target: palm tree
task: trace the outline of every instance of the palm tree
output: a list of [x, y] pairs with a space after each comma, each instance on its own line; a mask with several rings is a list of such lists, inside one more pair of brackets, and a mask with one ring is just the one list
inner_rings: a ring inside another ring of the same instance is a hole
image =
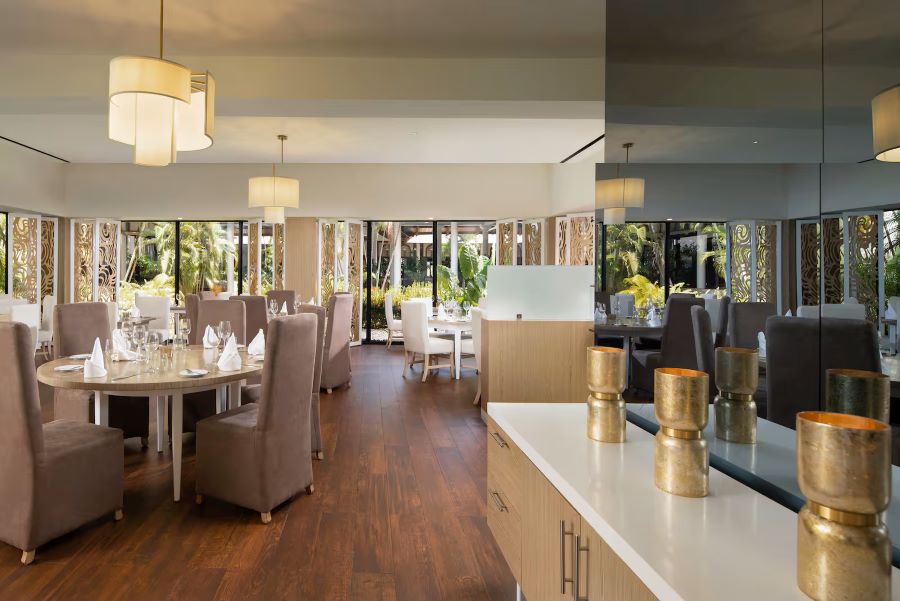
[[607, 226], [606, 235], [607, 290], [620, 290], [624, 285], [624, 279], [639, 274], [643, 263], [649, 261], [650, 273], [643, 275], [655, 276], [657, 280], [664, 272], [663, 244], [660, 230], [661, 224], [645, 223], [627, 223], [619, 226]]

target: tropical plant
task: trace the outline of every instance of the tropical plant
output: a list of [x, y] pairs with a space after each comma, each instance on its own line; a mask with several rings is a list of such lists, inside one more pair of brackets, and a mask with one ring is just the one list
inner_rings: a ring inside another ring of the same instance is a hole
[[619, 290], [625, 284], [625, 280], [640, 273], [658, 280], [664, 272], [664, 252], [660, 228], [662, 224], [648, 223], [628, 223], [617, 226], [606, 226], [606, 264], [607, 278], [605, 286], [607, 290]]
[[[638, 274], [623, 280], [628, 287], [620, 291], [621, 293], [632, 294], [635, 298], [635, 306], [640, 307], [646, 306], [648, 299], [656, 306], [661, 308], [665, 303], [665, 288], [656, 283], [651, 281], [643, 275]], [[676, 293], [681, 291], [685, 284], [680, 282], [670, 286], [670, 293]]]
[[490, 259], [481, 255], [475, 244], [463, 243], [458, 250], [458, 276], [447, 267], [443, 265], [438, 265], [438, 299], [443, 300], [454, 300], [463, 306], [477, 306], [480, 300], [484, 296], [487, 282], [487, 271]]

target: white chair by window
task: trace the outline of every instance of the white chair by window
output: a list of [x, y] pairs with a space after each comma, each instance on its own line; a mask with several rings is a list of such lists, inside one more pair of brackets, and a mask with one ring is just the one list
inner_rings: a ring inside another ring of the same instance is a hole
[[802, 305], [798, 308], [797, 317], [814, 318], [818, 319], [821, 312], [822, 317], [829, 318], [854, 319], [864, 320], [866, 318], [865, 313], [865, 306], [857, 302], [849, 302], [840, 304], [808, 305]]
[[474, 367], [478, 376], [478, 388], [472, 405], [477, 405], [481, 399], [481, 340], [482, 310], [478, 308], [471, 308], [472, 336], [470, 339], [462, 339], [461, 344], [461, 353], [464, 355], [470, 355], [474, 357], [475, 361]]
[[30, 329], [34, 348], [37, 349], [39, 345], [38, 340], [38, 333], [41, 324], [40, 305], [35, 304], [16, 304], [10, 306], [9, 317], [9, 321], [23, 323]]
[[385, 314], [388, 332], [387, 347], [389, 349], [393, 341], [398, 335], [402, 337], [403, 333], [403, 325], [402, 320], [398, 320], [394, 318], [392, 293], [386, 292], [384, 295], [384, 304]]
[[161, 340], [167, 340], [169, 337], [169, 324], [170, 316], [171, 298], [167, 296], [154, 296], [136, 295], [134, 300], [142, 316], [153, 318], [148, 325], [150, 330], [159, 333]]
[[56, 297], [52, 295], [46, 295], [42, 301], [42, 310], [41, 325], [38, 334], [38, 344], [48, 349], [52, 343], [53, 337], [53, 314], [57, 301]]
[[[444, 339], [429, 334], [428, 321], [428, 314], [431, 310], [430, 303], [412, 300], [401, 302], [401, 319], [403, 328], [404, 348], [404, 377], [413, 364], [421, 362], [423, 371], [422, 382], [426, 382], [429, 371], [445, 367], [450, 369], [451, 378], [453, 375], [453, 359], [454, 345], [453, 340]], [[447, 355], [447, 363], [431, 364], [432, 357]], [[416, 360], [416, 355], [422, 355], [422, 360]]]

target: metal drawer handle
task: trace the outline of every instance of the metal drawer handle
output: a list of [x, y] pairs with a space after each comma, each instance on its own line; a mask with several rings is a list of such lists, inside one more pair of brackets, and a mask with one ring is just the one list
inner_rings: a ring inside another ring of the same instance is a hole
[[[573, 543], [573, 555], [574, 559], [573, 574], [573, 601], [589, 601], [588, 596], [580, 596], [579, 593], [580, 582], [581, 562], [581, 554], [583, 551], [586, 555], [590, 552], [588, 546], [581, 547], [581, 536], [575, 536]], [[590, 564], [586, 562], [586, 567]]]
[[[572, 583], [574, 579], [565, 577], [565, 536], [574, 536], [574, 531], [567, 531], [565, 528], [565, 520], [561, 520], [560, 523], [559, 549], [560, 555], [560, 594], [565, 595], [565, 587], [567, 583]], [[573, 595], [574, 593], [574, 586], [573, 588]]]
[[491, 432], [491, 436], [498, 445], [502, 448], [509, 446], [507, 442], [496, 432]]
[[495, 504], [500, 512], [507, 512], [508, 508], [502, 501], [501, 497], [497, 491], [490, 491], [491, 498], [493, 499]]

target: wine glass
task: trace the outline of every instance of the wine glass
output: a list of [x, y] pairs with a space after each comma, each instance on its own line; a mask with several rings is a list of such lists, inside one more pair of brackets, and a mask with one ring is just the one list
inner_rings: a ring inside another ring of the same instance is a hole
[[277, 300], [273, 299], [269, 299], [269, 309], [273, 317], [277, 316], [278, 314], [279, 308]]
[[223, 350], [226, 343], [232, 332], [232, 326], [230, 321], [225, 320], [220, 322], [219, 327], [219, 338], [223, 348]]
[[158, 332], [148, 332], [147, 336], [146, 345], [148, 359], [150, 362], [150, 371], [153, 373], [160, 371], [157, 362], [157, 355], [159, 351], [160, 343], [160, 336]]
[[298, 313], [301, 305], [301, 300], [300, 302], [299, 298], [295, 298], [294, 303], [293, 301], [293, 306], [295, 314]]
[[191, 331], [191, 322], [190, 318], [183, 314], [181, 317], [179, 328], [180, 333], [184, 335], [185, 340], [189, 340]]
[[133, 340], [142, 362], [143, 362], [145, 358], [143, 353], [148, 337], [148, 329], [146, 325], [135, 325], [132, 334]]

